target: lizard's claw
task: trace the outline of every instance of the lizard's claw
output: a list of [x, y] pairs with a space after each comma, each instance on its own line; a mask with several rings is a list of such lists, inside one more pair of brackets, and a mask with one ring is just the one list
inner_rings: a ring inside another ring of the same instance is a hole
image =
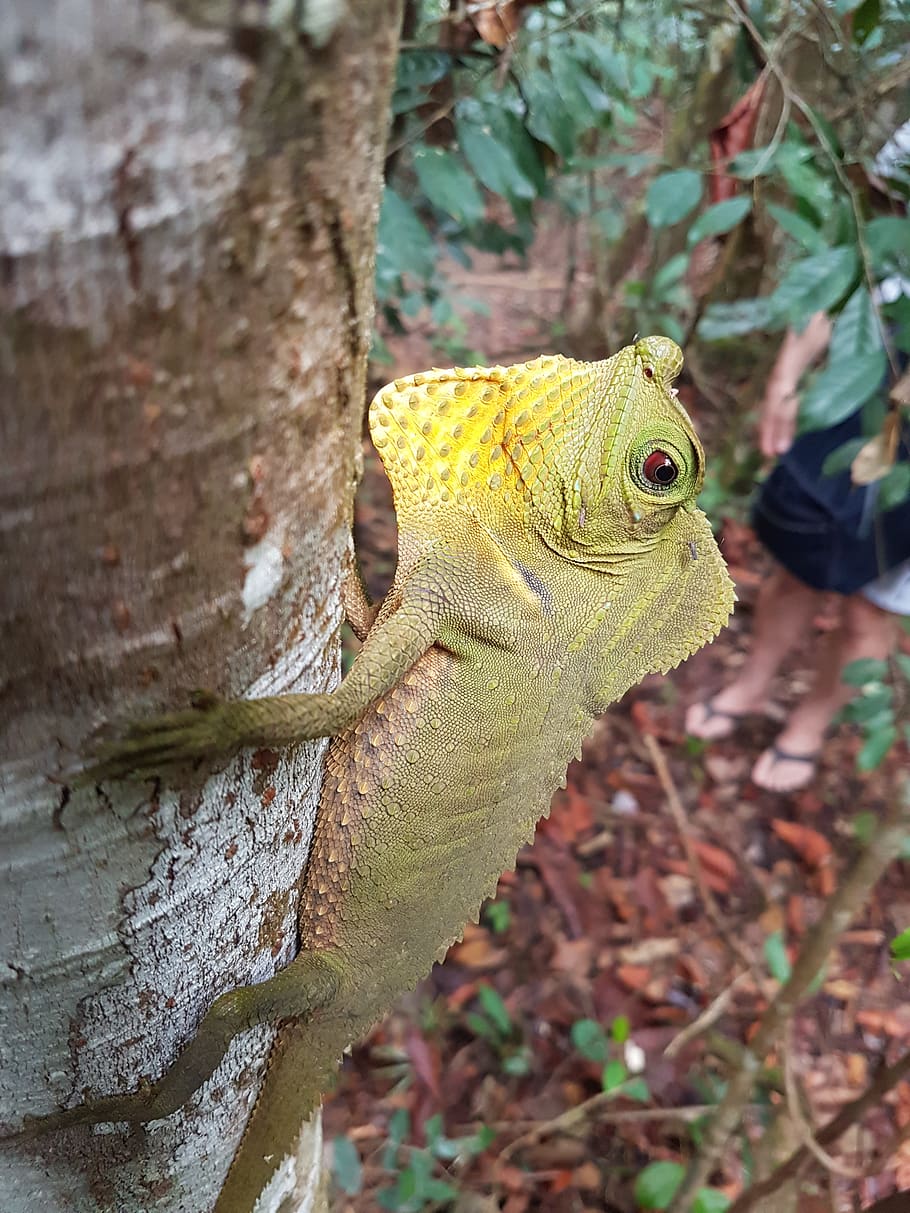
[[85, 766], [75, 772], [75, 783], [80, 784], [95, 784], [112, 779], [148, 779], [157, 776], [165, 769], [228, 754], [236, 747], [226, 703], [210, 693], [198, 693], [193, 698], [193, 708], [181, 711], [157, 715], [131, 724], [120, 739], [98, 743]]

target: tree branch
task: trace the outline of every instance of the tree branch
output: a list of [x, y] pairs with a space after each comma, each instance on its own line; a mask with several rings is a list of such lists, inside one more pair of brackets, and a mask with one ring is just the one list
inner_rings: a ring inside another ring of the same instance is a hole
[[688, 1213], [698, 1189], [704, 1185], [720, 1160], [729, 1137], [735, 1131], [765, 1057], [778, 1040], [801, 1000], [806, 996], [837, 940], [864, 904], [870, 891], [890, 863], [899, 853], [910, 819], [910, 780], [906, 780], [889, 806], [876, 834], [848, 871], [839, 887], [827, 902], [821, 918], [805, 938], [790, 975], [761, 1017], [756, 1033], [743, 1051], [741, 1065], [731, 1077], [725, 1095], [705, 1133], [701, 1150], [691, 1164], [670, 1208], [670, 1213]]

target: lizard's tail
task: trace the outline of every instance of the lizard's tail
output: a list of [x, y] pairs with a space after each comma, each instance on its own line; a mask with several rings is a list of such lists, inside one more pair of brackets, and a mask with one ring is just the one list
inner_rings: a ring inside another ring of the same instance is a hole
[[310, 1166], [318, 1173], [320, 1148], [318, 1136], [314, 1144], [314, 1153], [310, 1165], [301, 1155], [299, 1144], [308, 1119], [320, 1103], [322, 1094], [331, 1083], [343, 1051], [351, 1039], [351, 1029], [344, 1019], [316, 1020], [307, 1023], [297, 1020], [282, 1026], [272, 1050], [259, 1096], [212, 1213], [251, 1213], [265, 1188], [288, 1159], [294, 1164], [288, 1171], [286, 1181], [287, 1191], [277, 1192], [269, 1207], [277, 1207], [279, 1196], [285, 1198], [298, 1191], [302, 1194], [311, 1180]]

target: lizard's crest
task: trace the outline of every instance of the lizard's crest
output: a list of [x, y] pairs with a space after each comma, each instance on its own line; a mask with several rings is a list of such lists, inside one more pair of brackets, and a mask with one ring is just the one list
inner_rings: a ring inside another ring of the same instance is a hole
[[371, 433], [391, 481], [400, 523], [420, 525], [420, 518], [440, 506], [464, 510], [482, 519], [520, 518], [565, 557], [594, 565], [613, 559], [624, 544], [649, 538], [680, 504], [694, 500], [703, 477], [703, 452], [688, 418], [670, 388], [683, 360], [678, 346], [665, 337], [647, 337], [603, 362], [585, 363], [550, 354], [512, 367], [438, 369], [395, 381], [376, 395], [370, 410]]

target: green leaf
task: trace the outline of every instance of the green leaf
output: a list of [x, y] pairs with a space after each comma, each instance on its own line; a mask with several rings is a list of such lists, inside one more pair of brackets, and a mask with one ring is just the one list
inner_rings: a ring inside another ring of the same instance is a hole
[[484, 920], [497, 935], [507, 931], [511, 922], [511, 912], [510, 903], [504, 899], [488, 903], [484, 910]]
[[572, 40], [579, 53], [591, 66], [595, 67], [604, 82], [619, 98], [630, 95], [634, 96], [627, 68], [627, 61], [625, 56], [611, 47], [601, 38], [583, 31], [576, 31], [572, 36]]
[[828, 216], [832, 208], [834, 200], [832, 187], [829, 179], [818, 172], [813, 163], [811, 150], [803, 144], [789, 143], [781, 146], [776, 157], [776, 165], [795, 198], [802, 202], [820, 221]]
[[868, 438], [861, 436], [850, 440], [831, 452], [826, 457], [822, 465], [822, 473], [827, 476], [833, 476], [850, 468], [860, 449], [867, 444]]
[[546, 144], [561, 157], [567, 159], [571, 157], [575, 147], [577, 130], [573, 114], [551, 78], [545, 72], [535, 72], [523, 82], [528, 103], [527, 128], [534, 137]]
[[478, 988], [477, 993], [480, 1004], [486, 1014], [499, 1032], [504, 1036], [511, 1034], [513, 1024], [509, 1013], [501, 997], [493, 987], [482, 983]]
[[875, 832], [878, 819], [876, 814], [869, 810], [865, 810], [857, 814], [854, 818], [852, 824], [854, 833], [857, 839], [867, 846]]
[[436, 250], [433, 240], [417, 216], [412, 206], [392, 189], [387, 187], [383, 192], [377, 241], [377, 279], [384, 273], [394, 275], [408, 272], [419, 278], [428, 278], [433, 274], [436, 262]]
[[871, 220], [865, 228], [866, 241], [876, 268], [880, 273], [897, 268], [906, 263], [910, 255], [910, 217], [880, 216]]
[[702, 1188], [697, 1191], [692, 1207], [692, 1213], [724, 1213], [729, 1207], [732, 1201], [726, 1194], [715, 1188]]
[[894, 653], [894, 660], [903, 677], [910, 682], [910, 655], [898, 652]]
[[873, 729], [878, 725], [893, 723], [893, 712], [891, 704], [893, 693], [892, 688], [879, 684], [873, 684], [876, 689], [871, 693], [865, 693], [851, 702], [847, 707], [848, 718], [855, 723], [862, 724], [868, 731]]
[[904, 502], [910, 494], [910, 464], [904, 463], [896, 463], [886, 474], [880, 482], [879, 487], [878, 504], [880, 509], [884, 511], [894, 508]]
[[355, 1195], [361, 1191], [362, 1183], [362, 1166], [359, 1153], [355, 1145], [346, 1136], [337, 1136], [333, 1139], [332, 1148], [332, 1170], [335, 1181], [341, 1190], [349, 1195]]
[[810, 253], [822, 252], [827, 246], [824, 236], [811, 222], [793, 211], [773, 203], [767, 203], [767, 210], [782, 229]]
[[890, 948], [892, 958], [896, 961], [901, 961], [910, 960], [910, 927], [893, 939]]
[[473, 108], [467, 111], [472, 117], [465, 117], [461, 108], [456, 118], [456, 132], [459, 145], [467, 161], [482, 184], [492, 191], [511, 199], [531, 200], [539, 193], [535, 184], [519, 164], [517, 157], [519, 144], [510, 145], [493, 126], [488, 113]]
[[577, 135], [596, 126], [610, 107], [610, 99], [599, 85], [587, 72], [569, 43], [564, 40], [550, 47], [549, 60], [550, 71], [555, 85], [573, 119], [573, 144]]
[[698, 325], [698, 335], [704, 340], [711, 341], [740, 336], [759, 330], [768, 330], [775, 326], [773, 311], [768, 297], [740, 300], [732, 304], [716, 303], [708, 305]]
[[782, 984], [789, 979], [791, 972], [791, 967], [782, 931], [775, 931], [767, 936], [764, 942], [764, 954], [769, 970], [774, 978]]
[[623, 1015], [619, 1015], [612, 1021], [610, 1033], [612, 1040], [618, 1044], [623, 1044], [629, 1039], [630, 1033], [630, 1022], [627, 1016]]
[[653, 179], [646, 194], [645, 207], [647, 218], [651, 225], [656, 228], [670, 226], [680, 221], [697, 206], [702, 196], [703, 182], [701, 174], [689, 169], [683, 169], [664, 173]]
[[414, 166], [421, 189], [433, 206], [449, 214], [461, 224], [469, 226], [483, 217], [484, 209], [483, 199], [475, 180], [452, 154], [440, 148], [422, 145], [416, 149], [414, 155]]
[[881, 682], [887, 677], [888, 669], [887, 662], [879, 659], [871, 658], [860, 658], [849, 663], [842, 672], [841, 679], [848, 686], [861, 687], [873, 682]]
[[624, 1085], [623, 1090], [623, 1094], [629, 1098], [642, 1103], [648, 1103], [651, 1099], [651, 1093], [647, 1083], [642, 1077], [635, 1077], [628, 1080]]
[[687, 242], [690, 248], [704, 238], [729, 232], [739, 224], [752, 209], [752, 199], [746, 195], [740, 195], [713, 204], [696, 219], [687, 236]]
[[881, 0], [864, 0], [855, 11], [852, 26], [853, 41], [861, 45], [864, 44], [879, 24], [881, 19]]
[[747, 149], [737, 154], [728, 165], [730, 173], [745, 180], [751, 180], [758, 176], [765, 176], [774, 170], [777, 151], [766, 146], [761, 148]]
[[891, 748], [897, 738], [897, 729], [891, 724], [877, 730], [869, 735], [857, 757], [856, 764], [860, 771], [870, 771], [877, 767]]
[[815, 379], [801, 398], [799, 420], [801, 429], [809, 430], [827, 428], [835, 425], [856, 411], [880, 389], [887, 363], [884, 351], [880, 349], [830, 364]]
[[867, 287], [861, 284], [852, 294], [835, 320], [830, 345], [830, 362], [840, 365], [845, 360], [877, 351], [882, 349], [881, 333], [877, 322], [871, 297]]
[[639, 1207], [646, 1210], [664, 1210], [669, 1206], [685, 1175], [685, 1168], [679, 1163], [662, 1160], [648, 1164], [639, 1174], [634, 1184], [634, 1194]]
[[596, 1062], [601, 1063], [606, 1061], [609, 1049], [607, 1038], [600, 1024], [591, 1019], [582, 1019], [573, 1023], [570, 1030], [570, 1038], [574, 1047], [584, 1058]]
[[771, 305], [791, 326], [802, 327], [814, 312], [826, 311], [835, 305], [847, 291], [857, 273], [858, 263], [856, 246], [841, 245], [799, 260], [792, 265], [771, 297]]
[[652, 299], [661, 299], [669, 289], [675, 286], [685, 273], [689, 264], [689, 255], [685, 253], [679, 253], [669, 259], [657, 272], [652, 279], [650, 292]]
[[617, 1059], [611, 1059], [605, 1065], [602, 1075], [602, 1088], [605, 1093], [615, 1090], [625, 1082], [628, 1076], [627, 1069], [623, 1062]]

